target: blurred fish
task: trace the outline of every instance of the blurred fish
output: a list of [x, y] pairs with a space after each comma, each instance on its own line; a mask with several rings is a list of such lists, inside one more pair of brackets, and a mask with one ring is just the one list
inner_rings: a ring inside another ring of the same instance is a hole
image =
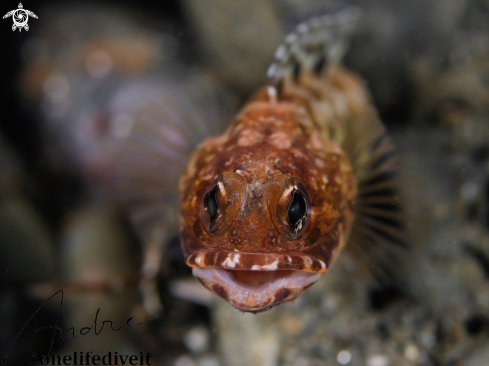
[[131, 108], [137, 108], [138, 98], [126, 100], [124, 105], [119, 100], [139, 87], [142, 93], [178, 73], [174, 60], [178, 51], [178, 41], [164, 30], [172, 24], [168, 21], [160, 21], [156, 26], [150, 18], [133, 14], [118, 6], [71, 5], [43, 8], [40, 26], [22, 46], [24, 66], [19, 83], [20, 91], [25, 99], [37, 106], [46, 145], [48, 165], [65, 168], [77, 172], [93, 191], [101, 191], [108, 198], [113, 190], [113, 166], [117, 151], [131, 127], [129, 116]]
[[[57, 148], [66, 154], [67, 161], [75, 166], [92, 189], [96, 191], [102, 191], [106, 197], [113, 198], [114, 186], [114, 171], [119, 151], [125, 140], [129, 135], [138, 115], [143, 111], [154, 93], [158, 93], [161, 86], [172, 84], [177, 77], [167, 77], [160, 75], [148, 75], [128, 80], [121, 80], [116, 77], [107, 77], [103, 84], [93, 84], [79, 85], [77, 102], [70, 107], [62, 121], [56, 123], [57, 131], [52, 134], [56, 136]], [[175, 67], [174, 74], [180, 74]]]
[[[179, 183], [180, 237], [187, 264], [192, 267], [194, 276], [208, 289], [242, 311], [259, 312], [296, 298], [329, 270], [345, 246], [379, 279], [392, 277], [399, 260], [397, 255], [408, 248], [400, 189], [399, 166], [392, 143], [377, 116], [361, 79], [339, 65], [359, 14], [357, 8], [347, 8], [335, 14], [316, 18], [298, 25], [276, 52], [275, 60], [268, 70], [269, 83], [252, 96], [225, 132], [202, 142], [190, 157]], [[147, 263], [158, 260], [162, 243], [176, 224], [164, 210], [175, 206], [169, 201], [176, 199], [176, 183], [191, 146], [207, 134], [214, 134], [222, 124], [210, 115], [204, 120], [195, 108], [169, 96], [159, 99], [166, 113], [153, 114], [136, 134], [129, 138], [132, 144], [124, 153], [122, 169], [136, 184], [125, 184], [124, 197], [130, 196], [134, 205], [130, 211], [142, 233], [146, 233]], [[375, 258], [374, 266], [364, 259], [371, 256]], [[152, 220], [151, 230], [141, 224]]]

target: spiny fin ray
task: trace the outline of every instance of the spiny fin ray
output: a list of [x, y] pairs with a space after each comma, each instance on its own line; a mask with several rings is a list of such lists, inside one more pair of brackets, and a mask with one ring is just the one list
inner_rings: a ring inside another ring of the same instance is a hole
[[302, 73], [322, 74], [329, 67], [339, 63], [347, 48], [346, 40], [352, 32], [361, 12], [358, 7], [349, 7], [336, 13], [313, 18], [306, 22], [301, 23], [286, 37], [284, 42], [276, 49], [274, 61], [267, 70], [268, 85], [280, 91], [282, 83], [291, 81], [297, 83], [299, 78]]

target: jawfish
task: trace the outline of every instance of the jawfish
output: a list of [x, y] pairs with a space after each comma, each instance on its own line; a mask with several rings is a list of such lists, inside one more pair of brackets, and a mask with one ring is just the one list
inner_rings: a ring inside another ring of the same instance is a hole
[[[278, 48], [268, 72], [268, 84], [253, 94], [231, 123], [219, 119], [223, 106], [212, 109], [217, 113], [199, 113], [199, 125], [192, 116], [199, 107], [192, 107], [192, 114], [174, 95], [164, 94], [175, 102], [164, 104], [161, 96], [155, 99], [155, 108], [165, 109], [139, 121], [123, 160], [125, 169], [125, 199], [136, 225], [146, 234], [144, 275], [148, 284], [155, 275], [161, 255], [161, 244], [177, 226], [171, 215], [161, 213], [172, 209], [178, 196], [179, 234], [186, 262], [197, 279], [209, 290], [243, 312], [261, 312], [298, 297], [330, 269], [344, 248], [350, 249], [356, 258], [375, 257], [375, 266], [368, 265], [375, 277], [389, 276], [397, 262], [391, 253], [406, 249], [399, 188], [399, 164], [393, 145], [376, 113], [362, 79], [342, 66], [340, 61], [346, 49], [346, 41], [359, 15], [359, 9], [349, 8], [335, 14], [314, 18], [298, 26]], [[210, 136], [226, 124], [228, 128], [219, 135], [206, 138], [190, 155], [199, 128]], [[176, 182], [177, 160], [181, 166], [177, 197]], [[201, 109], [208, 109], [211, 104], [199, 99]]]

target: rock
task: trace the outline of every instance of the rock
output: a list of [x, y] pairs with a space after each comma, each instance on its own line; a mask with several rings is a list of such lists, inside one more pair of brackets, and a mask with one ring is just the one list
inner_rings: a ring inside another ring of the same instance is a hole
[[270, 1], [252, 0], [238, 0], [231, 2], [224, 0], [214, 0], [205, 3], [198, 0], [184, 0], [184, 5], [187, 16], [191, 23], [192, 29], [198, 38], [199, 42], [199, 48], [204, 53], [204, 57], [210, 67], [216, 69], [216, 73], [220, 74], [232, 85], [238, 88], [246, 95], [266, 82], [266, 71], [273, 58], [274, 51], [282, 41], [284, 35], [279, 17]]
[[[278, 364], [280, 357], [280, 342], [281, 338], [277, 323], [274, 320], [273, 313], [267, 312], [255, 315], [248, 313], [241, 313], [226, 302], [217, 298], [213, 310], [213, 321], [215, 325], [218, 337], [218, 347], [225, 364], [230, 366], [249, 365], [257, 365], [270, 366]], [[243, 347], [244, 343], [248, 346]]]
[[201, 326], [196, 326], [188, 331], [183, 338], [184, 343], [188, 349], [194, 353], [198, 354], [203, 352], [207, 350], [209, 346], [210, 335], [205, 327]]

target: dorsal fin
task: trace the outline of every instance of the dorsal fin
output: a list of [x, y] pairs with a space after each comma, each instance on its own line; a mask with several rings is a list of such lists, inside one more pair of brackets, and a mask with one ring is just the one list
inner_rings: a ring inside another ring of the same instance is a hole
[[352, 32], [361, 13], [360, 9], [356, 7], [349, 7], [336, 13], [313, 18], [298, 25], [293, 32], [287, 35], [283, 43], [276, 49], [274, 61], [267, 70], [269, 93], [280, 93], [281, 85], [288, 82], [296, 82], [302, 73], [306, 72], [322, 74], [331, 66], [339, 62], [347, 49], [347, 39]]

